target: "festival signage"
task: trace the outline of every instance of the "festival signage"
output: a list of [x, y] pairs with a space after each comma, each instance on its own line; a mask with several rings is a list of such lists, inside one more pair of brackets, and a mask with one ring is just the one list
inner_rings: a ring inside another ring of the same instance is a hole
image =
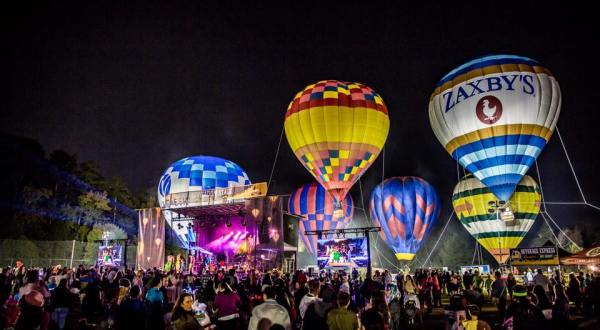
[[244, 186], [235, 186], [224, 188], [211, 189], [169, 194], [165, 196], [165, 208], [171, 208], [184, 207], [192, 205], [196, 206], [198, 205], [202, 206], [228, 204], [240, 202], [247, 199], [265, 197], [267, 192], [267, 182], [261, 182]]
[[558, 249], [554, 246], [545, 246], [543, 247], [537, 247], [523, 248], [511, 249], [510, 255], [511, 261], [512, 266], [532, 265], [559, 265]]

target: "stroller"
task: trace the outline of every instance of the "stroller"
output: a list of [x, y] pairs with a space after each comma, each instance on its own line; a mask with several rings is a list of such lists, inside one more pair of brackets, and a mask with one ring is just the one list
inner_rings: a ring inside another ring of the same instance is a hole
[[422, 314], [420, 310], [420, 303], [416, 295], [406, 293], [402, 297], [397, 291], [392, 297], [388, 304], [388, 308], [391, 316], [390, 325], [390, 330], [397, 330], [406, 328], [406, 326], [411, 325], [415, 323], [415, 318], [419, 317], [419, 322], [422, 322]]
[[403, 312], [403, 316], [405, 320], [406, 320], [408, 324], [414, 324], [414, 320], [418, 317], [420, 322], [422, 322], [422, 316], [420, 302], [416, 294], [408, 294], [408, 293], [404, 295]]

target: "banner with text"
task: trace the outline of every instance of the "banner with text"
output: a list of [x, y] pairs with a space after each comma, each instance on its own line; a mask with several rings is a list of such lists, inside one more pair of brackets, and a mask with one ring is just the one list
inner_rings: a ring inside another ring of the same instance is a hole
[[511, 263], [513, 266], [530, 265], [559, 265], [559, 260], [556, 246], [545, 246], [543, 247], [537, 247], [523, 248], [511, 249], [510, 255], [511, 257]]

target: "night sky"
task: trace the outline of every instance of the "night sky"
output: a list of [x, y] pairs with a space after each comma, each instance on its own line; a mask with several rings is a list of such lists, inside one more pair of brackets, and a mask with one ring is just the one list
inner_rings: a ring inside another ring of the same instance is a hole
[[[206, 6], [203, 1], [178, 2], [174, 5], [125, 2], [118, 4], [81, 2], [35, 5], [3, 9], [4, 76], [7, 81], [3, 92], [0, 131], [37, 139], [49, 152], [58, 148], [77, 155], [80, 161], [95, 160], [105, 175], [122, 177], [134, 192], [156, 186], [162, 172], [175, 160], [192, 155], [213, 155], [232, 160], [245, 169], [253, 182], [268, 181], [289, 101], [306, 85], [325, 79], [362, 82], [382, 95], [390, 112], [391, 126], [385, 150], [385, 177], [417, 174], [436, 186], [445, 204], [438, 225], [445, 221], [452, 189], [457, 179], [456, 164], [437, 141], [430, 127], [427, 111], [429, 97], [437, 81], [450, 70], [475, 57], [497, 53], [523, 55], [538, 60], [552, 71], [561, 86], [563, 97], [562, 112], [558, 124], [588, 201], [600, 204], [598, 142], [599, 96], [594, 83], [600, 72], [597, 62], [597, 17], [584, 8], [547, 8], [534, 5], [506, 5], [495, 7], [444, 8], [433, 5], [420, 8], [399, 4], [393, 8], [366, 1], [355, 5], [320, 1], [311, 5], [272, 6], [264, 4], [229, 5], [217, 0]], [[577, 187], [573, 180], [556, 132], [539, 159], [546, 201], [581, 201]], [[270, 193], [285, 194], [312, 178], [292, 154], [284, 135]], [[382, 154], [362, 178], [366, 196], [382, 178]], [[559, 209], [559, 222], [598, 219], [598, 211]], [[356, 185], [352, 192], [356, 200], [360, 195]]]

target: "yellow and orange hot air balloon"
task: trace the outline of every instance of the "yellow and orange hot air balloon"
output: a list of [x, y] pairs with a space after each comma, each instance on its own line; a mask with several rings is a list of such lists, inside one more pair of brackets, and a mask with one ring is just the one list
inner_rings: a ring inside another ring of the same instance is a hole
[[343, 200], [352, 186], [374, 161], [381, 151], [388, 135], [390, 122], [387, 109], [380, 95], [367, 86], [358, 83], [324, 80], [308, 86], [298, 93], [290, 104], [285, 116], [285, 133], [292, 150], [300, 161], [316, 179], [332, 196], [337, 203]]

